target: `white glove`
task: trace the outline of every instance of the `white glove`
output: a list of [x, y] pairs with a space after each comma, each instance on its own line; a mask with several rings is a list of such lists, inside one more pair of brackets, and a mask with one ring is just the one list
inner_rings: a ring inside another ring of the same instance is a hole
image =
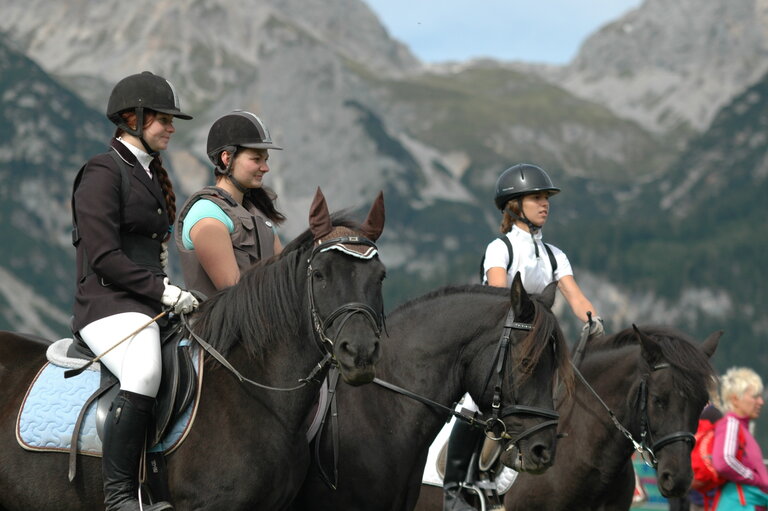
[[195, 310], [199, 304], [193, 294], [176, 286], [169, 283], [169, 278], [165, 277], [163, 281], [165, 288], [161, 299], [161, 303], [169, 308], [176, 314], [186, 314]]
[[168, 243], [167, 241], [162, 243], [162, 247], [160, 255], [160, 260], [161, 266], [164, 271], [167, 267], [168, 261]]
[[590, 325], [590, 322], [586, 322], [583, 327], [583, 331], [588, 331], [589, 337], [599, 337], [605, 335], [604, 327], [602, 318], [599, 316], [594, 316]]

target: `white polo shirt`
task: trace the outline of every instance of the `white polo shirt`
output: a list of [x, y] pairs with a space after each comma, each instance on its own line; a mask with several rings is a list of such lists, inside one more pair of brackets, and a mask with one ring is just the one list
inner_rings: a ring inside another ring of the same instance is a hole
[[[533, 236], [539, 248], [539, 258], [536, 257], [533, 241], [529, 233], [515, 225], [510, 232], [506, 234], [513, 247], [513, 261], [508, 271], [508, 284], [509, 286], [518, 270], [521, 274], [523, 286], [528, 293], [541, 293], [546, 286], [552, 281], [552, 266], [542, 240], [541, 230]], [[489, 268], [496, 267], [506, 268], [509, 261], [509, 253], [504, 242], [499, 239], [495, 239], [487, 246], [483, 268], [483, 282], [487, 281], [487, 272]], [[557, 269], [554, 276], [555, 280], [573, 274], [572, 268], [568, 259], [564, 252], [550, 244], [550, 246], [557, 263]]]

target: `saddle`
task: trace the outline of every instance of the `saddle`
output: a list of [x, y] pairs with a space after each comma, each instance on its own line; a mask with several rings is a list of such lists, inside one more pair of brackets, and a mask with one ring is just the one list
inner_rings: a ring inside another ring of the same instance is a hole
[[[190, 350], [190, 345], [184, 338], [184, 328], [179, 319], [174, 319], [160, 325], [161, 329], [162, 376], [155, 407], [153, 420], [149, 427], [148, 446], [153, 447], [159, 443], [168, 430], [194, 400], [197, 392], [197, 377]], [[111, 404], [119, 390], [118, 379], [101, 363], [101, 375], [100, 386], [83, 407], [73, 434], [73, 450], [76, 450], [80, 419], [94, 399], [98, 399], [96, 417], [98, 436], [103, 439], [103, 425]], [[90, 361], [96, 356], [76, 332], [67, 353], [68, 357]]]

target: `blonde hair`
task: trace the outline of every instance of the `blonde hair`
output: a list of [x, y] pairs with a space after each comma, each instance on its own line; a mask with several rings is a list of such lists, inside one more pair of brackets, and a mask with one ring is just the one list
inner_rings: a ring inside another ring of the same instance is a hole
[[731, 397], [735, 397], [740, 398], [751, 388], [760, 395], [763, 391], [763, 385], [761, 377], [752, 369], [744, 367], [731, 367], [720, 379], [720, 395], [723, 408], [727, 411], [732, 411]]

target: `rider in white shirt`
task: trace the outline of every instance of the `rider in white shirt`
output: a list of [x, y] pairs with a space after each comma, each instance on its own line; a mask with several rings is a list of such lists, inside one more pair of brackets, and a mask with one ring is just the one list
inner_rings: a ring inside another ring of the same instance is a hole
[[[529, 293], [539, 293], [551, 282], [558, 281], [558, 288], [576, 316], [584, 322], [590, 336], [599, 336], [604, 334], [602, 322], [595, 307], [584, 295], [574, 278], [571, 266], [566, 255], [559, 248], [543, 243], [541, 229], [549, 217], [549, 198], [560, 192], [543, 169], [535, 165], [522, 163], [506, 169], [497, 180], [494, 200], [502, 215], [500, 231], [510, 244], [511, 252], [502, 236], [488, 244], [483, 264], [484, 284], [500, 287], [509, 287], [515, 274], [520, 272], [524, 288]], [[474, 511], [474, 507], [470, 506], [461, 496], [461, 484], [466, 477], [471, 456], [482, 437], [479, 430], [461, 421], [456, 421], [449, 439], [444, 480], [444, 511]], [[593, 321], [589, 324], [587, 312], [591, 312]]]

